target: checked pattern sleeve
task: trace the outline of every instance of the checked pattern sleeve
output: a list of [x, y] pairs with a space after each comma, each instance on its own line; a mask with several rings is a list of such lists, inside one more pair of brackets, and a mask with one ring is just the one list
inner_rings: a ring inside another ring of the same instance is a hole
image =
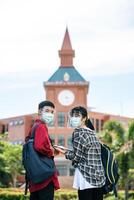
[[[72, 163], [74, 166], [75, 168], [78, 164], [78, 163], [82, 162], [83, 158], [85, 141], [84, 135], [81, 135], [81, 137], [79, 137], [79, 132], [74, 132], [73, 135], [73, 150], [75, 151], [67, 151], [65, 154], [66, 158], [73, 161], [72, 162]], [[75, 138], [74, 136], [75, 133]]]

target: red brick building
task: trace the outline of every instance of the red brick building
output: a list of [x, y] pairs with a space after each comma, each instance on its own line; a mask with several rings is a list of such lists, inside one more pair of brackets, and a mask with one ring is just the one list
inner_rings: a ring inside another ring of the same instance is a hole
[[[88, 110], [87, 95], [89, 91], [89, 87], [90, 83], [84, 79], [81, 75], [73, 65], [73, 57], [75, 56], [75, 52], [72, 47], [69, 35], [67, 28], [66, 30], [62, 46], [60, 52], [59, 50], [59, 55], [61, 63], [58, 69], [54, 73], [44, 84], [44, 89], [46, 93], [46, 97], [43, 98], [51, 101], [55, 103], [56, 109], [56, 115], [54, 124], [49, 127], [49, 132], [51, 137], [54, 141], [56, 145], [57, 144], [70, 147], [71, 141], [72, 128], [69, 127], [68, 120], [68, 112], [72, 107], [80, 105], [86, 107]], [[14, 143], [22, 143], [27, 134], [30, 127], [37, 115], [36, 113], [22, 116], [18, 116], [0, 120], [0, 132], [2, 135], [2, 132], [7, 133], [7, 140]], [[108, 120], [114, 119], [119, 121], [126, 125], [127, 125], [131, 118], [120, 116], [116, 116], [114, 115], [90, 111], [89, 115], [96, 130], [98, 132], [102, 130], [104, 122]], [[63, 176], [72, 175], [73, 171], [70, 162], [59, 156], [56, 160], [57, 166], [59, 170], [60, 175]]]

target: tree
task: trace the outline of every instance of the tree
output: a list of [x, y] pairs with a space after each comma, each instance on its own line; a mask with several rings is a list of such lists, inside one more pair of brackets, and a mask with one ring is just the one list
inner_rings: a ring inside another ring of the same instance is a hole
[[12, 186], [15, 187], [16, 187], [17, 180], [17, 176], [21, 173], [23, 169], [22, 164], [22, 158], [21, 160], [22, 156], [21, 157], [22, 153], [22, 146], [20, 145], [14, 145], [9, 143], [5, 143], [5, 148], [3, 154], [5, 162], [6, 167], [5, 168], [8, 173], [11, 174], [12, 180]]
[[133, 168], [134, 168], [133, 164], [134, 162], [134, 120], [133, 120], [129, 123], [128, 130], [128, 140], [131, 141], [130, 150], [131, 148], [130, 155], [130, 159], [131, 163], [130, 161], [130, 167]]
[[11, 178], [10, 174], [7, 172], [6, 172], [5, 168], [6, 166], [3, 154], [4, 150], [4, 142], [0, 141], [0, 187], [8, 187], [9, 185], [9, 181], [10, 183]]
[[129, 123], [128, 128], [128, 140], [133, 140], [134, 142], [134, 120], [133, 120]]
[[104, 125], [103, 132], [103, 141], [109, 145], [113, 150], [115, 153], [119, 151], [122, 145], [124, 144], [125, 140], [125, 130], [122, 125], [122, 124], [116, 121], [112, 120], [109, 120], [111, 121], [107, 121]]
[[123, 185], [125, 189], [125, 200], [129, 199], [128, 198], [129, 180], [129, 167], [130, 169], [129, 161], [129, 157], [128, 153], [124, 153], [124, 152], [118, 155], [118, 161], [120, 168], [120, 172]]
[[129, 199], [128, 198], [129, 182], [129, 171], [130, 167], [133, 167], [132, 160], [134, 161], [134, 121], [131, 122], [128, 127], [128, 130], [125, 129], [122, 125], [122, 124], [116, 121], [109, 121], [104, 124], [103, 137], [103, 141], [107, 143], [113, 150], [116, 154], [118, 160], [120, 173], [120, 179], [121, 177], [123, 187], [125, 187], [125, 200]]

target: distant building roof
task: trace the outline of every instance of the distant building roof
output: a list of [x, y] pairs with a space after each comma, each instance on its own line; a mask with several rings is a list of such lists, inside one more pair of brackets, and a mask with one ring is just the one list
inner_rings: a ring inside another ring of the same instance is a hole
[[59, 67], [56, 71], [48, 80], [48, 82], [65, 82], [63, 81], [68, 82], [86, 82], [86, 81], [81, 75], [73, 66], [71, 67], [61, 67], [63, 66]]

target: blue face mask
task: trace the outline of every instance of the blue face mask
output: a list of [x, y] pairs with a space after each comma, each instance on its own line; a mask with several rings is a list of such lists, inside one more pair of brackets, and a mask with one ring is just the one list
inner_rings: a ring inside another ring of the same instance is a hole
[[48, 124], [51, 124], [54, 120], [54, 114], [52, 113], [47, 112], [43, 112], [41, 116], [41, 120]]
[[74, 128], [76, 128], [80, 126], [81, 126], [81, 117], [70, 117], [70, 121], [68, 122], [70, 122], [70, 126]]

